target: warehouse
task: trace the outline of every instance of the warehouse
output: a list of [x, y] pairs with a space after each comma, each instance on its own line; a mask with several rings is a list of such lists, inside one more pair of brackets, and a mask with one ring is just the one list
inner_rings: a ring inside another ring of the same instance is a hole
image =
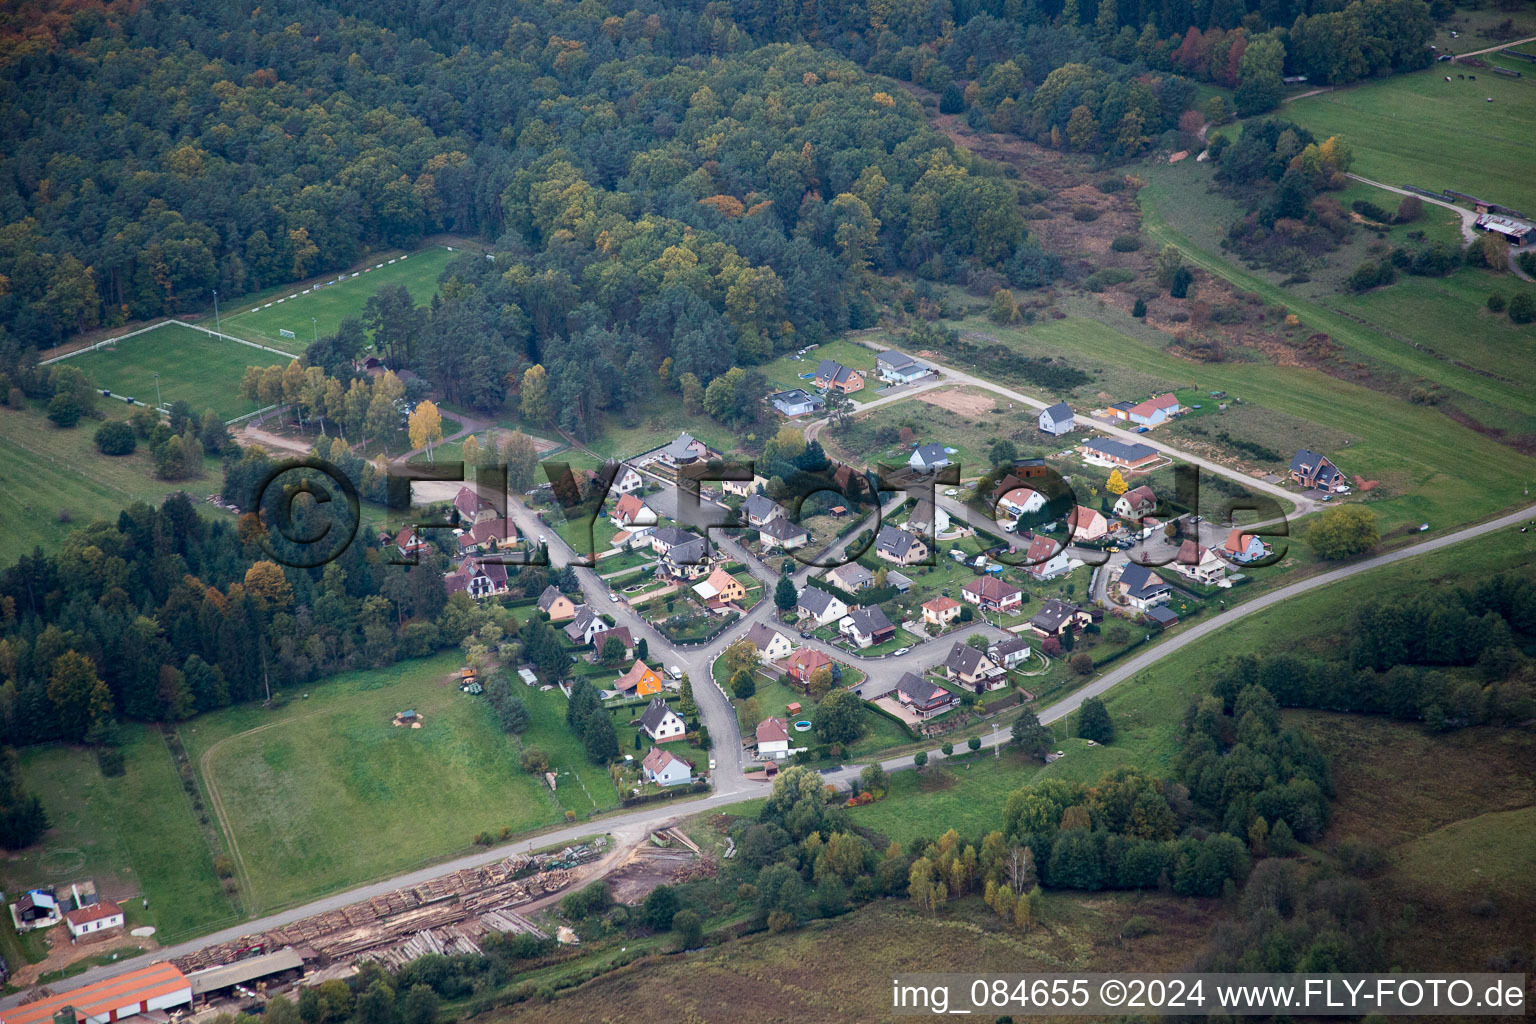
[[34, 1001], [0, 1012], [0, 1024], [52, 1024], [55, 1013], [71, 1006], [80, 1024], [104, 1024], [141, 1017], [147, 1020], [162, 1021], [166, 1019], [162, 1011], [191, 1004], [192, 990], [187, 978], [180, 969], [168, 962], [162, 962], [100, 982]]

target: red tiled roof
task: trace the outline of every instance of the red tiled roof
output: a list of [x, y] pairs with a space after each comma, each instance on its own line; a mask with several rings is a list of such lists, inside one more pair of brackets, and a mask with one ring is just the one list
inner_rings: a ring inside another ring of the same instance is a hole
[[788, 728], [786, 720], [775, 717], [770, 717], [759, 724], [756, 728], [756, 738], [758, 743], [787, 741], [789, 737]]
[[51, 1024], [54, 1014], [65, 1007], [73, 1007], [78, 1014], [104, 1018], [112, 1011], [153, 999], [170, 996], [184, 990], [190, 1002], [190, 985], [185, 976], [173, 963], [162, 962], [117, 977], [31, 1002], [0, 1013], [0, 1024]]
[[1019, 588], [991, 576], [983, 576], [966, 584], [962, 589], [983, 599], [998, 601], [1022, 593]]
[[109, 900], [102, 900], [96, 904], [84, 907], [67, 913], [65, 918], [73, 925], [78, 926], [95, 921], [123, 915], [123, 911], [119, 905]]
[[926, 610], [930, 610], [936, 613], [940, 613], [960, 606], [960, 603], [951, 598], [942, 596], [923, 603], [921, 607]]

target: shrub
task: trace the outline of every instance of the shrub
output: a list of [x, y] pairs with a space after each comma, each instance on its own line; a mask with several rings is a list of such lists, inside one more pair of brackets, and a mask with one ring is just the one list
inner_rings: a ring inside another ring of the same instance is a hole
[[1125, 180], [1121, 177], [1112, 177], [1101, 180], [1096, 186], [1098, 190], [1106, 194], [1113, 194], [1117, 193], [1125, 188]]
[[80, 404], [72, 395], [60, 392], [49, 401], [47, 416], [57, 426], [61, 428], [74, 428], [83, 414], [83, 410]]
[[1155, 929], [1155, 923], [1152, 918], [1144, 915], [1134, 915], [1123, 924], [1120, 937], [1132, 939], [1137, 938], [1153, 933]]
[[1188, 297], [1190, 287], [1193, 283], [1193, 273], [1186, 267], [1181, 265], [1175, 271], [1171, 281], [1169, 293], [1171, 297], [1180, 299]]
[[1147, 306], [1143, 299], [1138, 297], [1135, 301], [1132, 308], [1131, 315], [1135, 318], [1144, 318], [1147, 313]]
[[1516, 295], [1508, 304], [1508, 315], [1513, 322], [1520, 324], [1527, 324], [1536, 319], [1536, 300], [1528, 293], [1523, 292]]
[[1505, 297], [1500, 293], [1495, 292], [1490, 294], [1486, 301], [1487, 308], [1492, 312], [1499, 313], [1504, 311], [1507, 303]]
[[1377, 287], [1391, 284], [1395, 279], [1395, 269], [1392, 262], [1367, 260], [1361, 263], [1346, 280], [1345, 285], [1351, 292], [1360, 293]]
[[1072, 215], [1074, 220], [1079, 222], [1088, 223], [1096, 221], [1101, 215], [1097, 209], [1087, 206], [1080, 206], [1075, 208]]
[[1422, 216], [1423, 208], [1422, 200], [1418, 196], [1408, 195], [1403, 198], [1399, 205], [1396, 216], [1397, 222], [1404, 224], [1416, 222]]
[[137, 444], [137, 438], [132, 427], [128, 423], [121, 421], [110, 421], [101, 425], [95, 433], [94, 439], [99, 451], [108, 456], [125, 456], [133, 453]]
[[1123, 234], [1115, 237], [1111, 244], [1112, 250], [1118, 252], [1130, 252], [1139, 251], [1142, 246], [1142, 240], [1139, 235], [1129, 234]]
[[1083, 285], [1087, 290], [1094, 292], [1102, 292], [1111, 287], [1133, 281], [1136, 276], [1134, 272], [1126, 268], [1104, 268], [1094, 273], [1084, 280]]
[[963, 112], [965, 108], [964, 94], [956, 82], [951, 81], [944, 91], [939, 101], [939, 110], [941, 114], [955, 114]]
[[101, 747], [97, 751], [98, 766], [104, 777], [122, 777], [126, 771], [125, 756], [121, 749], [114, 747]]

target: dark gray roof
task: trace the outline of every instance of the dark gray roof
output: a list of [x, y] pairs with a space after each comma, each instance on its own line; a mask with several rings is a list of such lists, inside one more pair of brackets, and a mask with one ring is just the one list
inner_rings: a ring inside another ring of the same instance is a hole
[[825, 379], [833, 383], [842, 383], [848, 380], [856, 371], [831, 359], [822, 359], [819, 364], [817, 372], [817, 380]]
[[819, 617], [824, 613], [832, 601], [836, 600], [835, 595], [816, 587], [808, 586], [801, 592], [796, 605]]
[[562, 593], [555, 585], [548, 585], [541, 594], [538, 600], [537, 607], [542, 611], [547, 611], [554, 601], [561, 597]]
[[982, 660], [986, 657], [984, 652], [974, 649], [963, 643], [956, 642], [951, 649], [945, 663], [946, 667], [958, 673], [969, 675], [974, 674], [980, 670]]
[[662, 450], [662, 454], [675, 460], [680, 459], [696, 457], [695, 453], [690, 450], [695, 443], [695, 439], [690, 434], [683, 432], [679, 437], [669, 444]]
[[647, 707], [640, 720], [641, 727], [648, 732], [654, 734], [664, 721], [669, 712], [675, 714], [661, 697], [654, 697]]
[[871, 635], [895, 628], [881, 608], [873, 606], [852, 611], [848, 615], [853, 621], [855, 629], [863, 635]]
[[899, 691], [905, 693], [914, 703], [926, 704], [939, 695], [950, 696], [949, 691], [913, 673], [908, 672], [903, 675], [899, 681], [897, 687]]
[[1027, 639], [1020, 637], [1013, 637], [996, 643], [992, 648], [1000, 658], [1021, 650], [1030, 650], [1030, 645]]
[[1170, 625], [1178, 621], [1178, 615], [1165, 605], [1160, 604], [1152, 607], [1146, 612], [1147, 616], [1162, 625]]
[[1058, 422], [1072, 417], [1073, 413], [1067, 402], [1061, 402], [1044, 409], [1041, 414], [1048, 416], [1054, 422]]
[[708, 548], [705, 539], [701, 537], [694, 537], [690, 540], [674, 545], [667, 550], [665, 558], [674, 565], [692, 565], [701, 564], [707, 560]]
[[1290, 472], [1304, 475], [1311, 474], [1318, 480], [1329, 483], [1340, 474], [1337, 468], [1321, 454], [1305, 449], [1299, 449], [1289, 465]]
[[1120, 578], [1121, 585], [1127, 588], [1128, 596], [1139, 599], [1148, 599], [1162, 593], [1168, 592], [1171, 588], [1169, 584], [1149, 568], [1141, 564], [1131, 563], [1124, 569]]
[[759, 532], [782, 542], [799, 537], [808, 537], [808, 531], [798, 524], [790, 522], [787, 518], [780, 517], [770, 520], [759, 527]]
[[751, 494], [743, 504], [743, 511], [750, 517], [764, 520], [776, 516], [782, 516], [787, 514], [784, 508], [765, 495], [759, 494]]
[[650, 536], [654, 542], [658, 542], [664, 547], [668, 547], [689, 542], [698, 536], [675, 526], [663, 526], [651, 531]]
[[880, 529], [875, 542], [877, 550], [888, 551], [900, 558], [904, 557], [920, 539], [909, 532], [893, 526], [885, 525]]
[[1138, 443], [1132, 443], [1128, 444], [1112, 438], [1097, 438], [1090, 441], [1085, 445], [1089, 450], [1133, 462], [1149, 456], [1156, 455], [1156, 450], [1146, 445]]
[[936, 443], [921, 445], [914, 450], [912, 458], [916, 458], [926, 465], [931, 466], [949, 462], [948, 456], [943, 445]]
[[1048, 632], [1055, 632], [1069, 618], [1077, 613], [1079, 609], [1074, 605], [1056, 598], [1050, 598], [1044, 602], [1039, 612], [1030, 620], [1032, 624]]
[[859, 564], [855, 562], [836, 567], [828, 575], [834, 582], [846, 589], [857, 589], [873, 581], [875, 575]]
[[763, 651], [774, 641], [775, 637], [781, 635], [775, 629], [763, 622], [757, 622], [752, 625], [744, 636], [746, 640], [754, 645], [759, 651]]

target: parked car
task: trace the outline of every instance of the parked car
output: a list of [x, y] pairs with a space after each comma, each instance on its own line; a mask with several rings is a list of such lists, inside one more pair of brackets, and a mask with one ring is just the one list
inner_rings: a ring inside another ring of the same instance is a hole
[[911, 648], [907, 647], [897, 648], [893, 653], [895, 656], [899, 656], [904, 655], [910, 652]]
[[814, 637], [812, 632], [807, 630], [802, 630], [799, 634], [800, 638], [808, 640]]

